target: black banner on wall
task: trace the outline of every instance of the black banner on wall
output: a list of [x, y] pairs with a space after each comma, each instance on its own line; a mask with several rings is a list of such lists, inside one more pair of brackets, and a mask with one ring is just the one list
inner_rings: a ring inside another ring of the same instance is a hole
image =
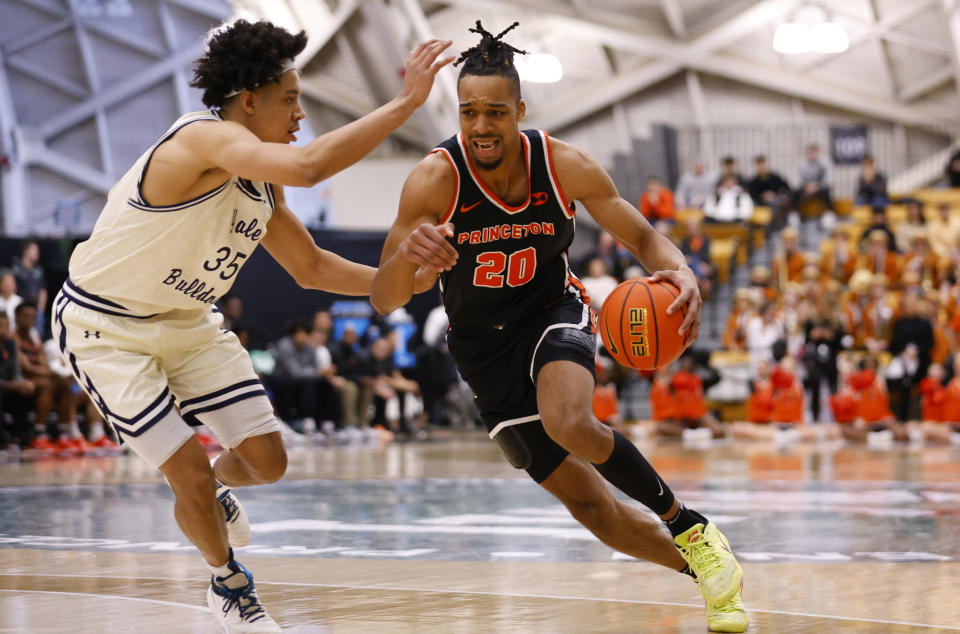
[[854, 125], [852, 126], [830, 126], [831, 150], [831, 156], [833, 163], [839, 165], [860, 163], [868, 152], [867, 125]]

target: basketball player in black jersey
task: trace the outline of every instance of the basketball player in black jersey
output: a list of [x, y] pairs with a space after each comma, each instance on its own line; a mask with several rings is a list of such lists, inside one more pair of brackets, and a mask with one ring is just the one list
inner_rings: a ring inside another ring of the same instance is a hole
[[[706, 601], [708, 624], [713, 631], [743, 632], [749, 622], [740, 597], [743, 572], [715, 524], [683, 505], [629, 440], [592, 417], [596, 343], [593, 319], [581, 286], [569, 271], [566, 254], [574, 235], [575, 200], [579, 200], [602, 227], [618, 238], [656, 278], [672, 281], [682, 291], [670, 310], [688, 309], [680, 331], [692, 342], [698, 331], [701, 303], [696, 280], [678, 249], [620, 197], [605, 170], [589, 155], [538, 130], [519, 130], [525, 111], [513, 55], [521, 52], [500, 40], [515, 24], [495, 37], [476, 24], [481, 43], [462, 54], [458, 87], [461, 133], [438, 145], [413, 171], [404, 185], [397, 218], [387, 238], [370, 301], [383, 314], [408, 302], [418, 267], [437, 272], [450, 322], [448, 345], [461, 374], [473, 389], [490, 435], [515, 467], [525, 469], [533, 479], [565, 504], [574, 517], [612, 548], [692, 575]], [[617, 501], [603, 479], [660, 515], [674, 539], [644, 513]]]

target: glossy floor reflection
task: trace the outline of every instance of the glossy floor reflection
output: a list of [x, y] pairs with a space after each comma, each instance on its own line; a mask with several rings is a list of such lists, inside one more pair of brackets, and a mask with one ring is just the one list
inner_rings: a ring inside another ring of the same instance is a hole
[[[254, 525], [253, 543], [237, 553], [256, 575], [260, 593], [279, 622], [290, 632], [705, 632], [702, 602], [692, 583], [681, 575], [618, 555], [580, 528], [548, 494], [504, 463], [488, 439], [472, 436], [437, 442], [377, 447], [314, 448], [292, 451], [289, 475], [278, 484], [239, 492]], [[960, 604], [953, 596], [960, 573], [960, 451], [948, 448], [899, 448], [877, 453], [862, 447], [799, 446], [787, 452], [762, 445], [722, 444], [699, 450], [673, 444], [640, 444], [684, 501], [718, 521], [738, 552], [746, 570], [745, 601], [751, 613], [751, 632], [923, 632], [960, 630]], [[0, 632], [214, 632], [218, 629], [204, 606], [205, 576], [198, 557], [172, 521], [172, 496], [160, 478], [132, 457], [0, 464]]]

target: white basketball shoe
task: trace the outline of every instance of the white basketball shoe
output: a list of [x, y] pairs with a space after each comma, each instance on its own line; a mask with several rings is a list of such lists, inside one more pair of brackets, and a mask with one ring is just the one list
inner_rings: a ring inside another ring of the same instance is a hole
[[282, 634], [282, 629], [267, 613], [256, 592], [252, 574], [236, 561], [231, 561], [227, 564], [234, 573], [226, 577], [212, 576], [207, 595], [208, 606], [226, 634]]

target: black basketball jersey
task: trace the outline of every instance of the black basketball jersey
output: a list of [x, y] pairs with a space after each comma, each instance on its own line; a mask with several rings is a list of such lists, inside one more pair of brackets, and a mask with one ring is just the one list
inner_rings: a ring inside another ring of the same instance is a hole
[[444, 304], [452, 327], [483, 328], [518, 325], [529, 319], [530, 315], [565, 296], [585, 297], [580, 283], [569, 270], [567, 252], [574, 236], [575, 208], [564, 196], [552, 167], [548, 135], [541, 130], [524, 130], [521, 136], [529, 184], [527, 200], [518, 207], [509, 206], [499, 199], [482, 181], [476, 167], [470, 163], [462, 135], [458, 135], [443, 142], [433, 151], [443, 153], [457, 173], [456, 196], [440, 223], [451, 222], [454, 226], [454, 236], [449, 239], [459, 254], [457, 264], [440, 278]]

